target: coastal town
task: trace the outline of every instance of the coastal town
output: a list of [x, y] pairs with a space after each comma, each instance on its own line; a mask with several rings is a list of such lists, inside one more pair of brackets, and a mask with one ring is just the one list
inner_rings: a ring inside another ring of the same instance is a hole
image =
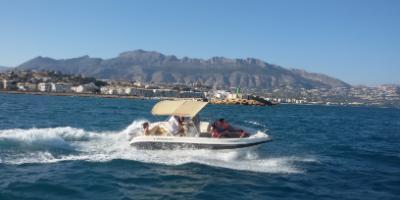
[[215, 104], [236, 104], [265, 106], [265, 105], [288, 104], [337, 105], [370, 106], [387, 106], [400, 107], [400, 86], [394, 85], [383, 85], [375, 87], [360, 86], [329, 88], [308, 89], [302, 88], [283, 88], [268, 90], [258, 90], [234, 88], [214, 88], [203, 85], [199, 82], [194, 83], [191, 85], [148, 83], [144, 83], [137, 81], [128, 81], [100, 80], [95, 78], [63, 74], [59, 72], [49, 71], [11, 70], [6, 72], [0, 73], [0, 92], [60, 95], [96, 96], [114, 98], [163, 98], [167, 99], [184, 98], [196, 99], [208, 101]]
[[304, 104], [312, 104], [335, 105], [353, 105], [379, 106], [400, 107], [400, 85], [387, 84], [374, 87], [362, 86], [341, 87], [329, 88], [307, 89], [302, 88], [298, 89], [275, 89], [271, 91], [254, 92], [257, 94], [263, 94], [266, 98], [268, 100], [279, 103]]

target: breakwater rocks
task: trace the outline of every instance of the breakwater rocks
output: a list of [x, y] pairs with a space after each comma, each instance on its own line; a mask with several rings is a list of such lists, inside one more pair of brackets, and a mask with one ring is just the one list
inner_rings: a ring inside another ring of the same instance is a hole
[[218, 104], [235, 105], [242, 105], [259, 106], [265, 106], [270, 105], [265, 103], [251, 99], [246, 99], [232, 98], [230, 99], [225, 99], [221, 100], [213, 99], [209, 101], [212, 104]]

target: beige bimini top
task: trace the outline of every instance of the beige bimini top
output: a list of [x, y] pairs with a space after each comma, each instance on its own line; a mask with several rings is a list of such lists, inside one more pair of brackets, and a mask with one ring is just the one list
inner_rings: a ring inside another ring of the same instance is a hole
[[151, 112], [154, 115], [168, 115], [172, 116], [173, 115], [185, 117], [193, 117], [197, 115], [208, 103], [208, 102], [195, 101], [191, 100], [175, 100], [177, 101], [169, 100], [164, 100], [166, 101], [161, 101], [156, 104], [153, 108]]

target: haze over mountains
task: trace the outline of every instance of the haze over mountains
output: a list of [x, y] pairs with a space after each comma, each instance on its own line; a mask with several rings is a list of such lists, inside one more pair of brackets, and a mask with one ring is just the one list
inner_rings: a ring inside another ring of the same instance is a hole
[[2, 66], [1, 66], [0, 67], [0, 72], [3, 72], [11, 68], [8, 67]]
[[192, 84], [198, 82], [208, 86], [254, 88], [263, 89], [267, 89], [287, 87], [296, 88], [318, 88], [349, 87], [350, 85], [340, 80], [321, 74], [307, 72], [303, 70], [293, 69], [288, 69], [253, 58], [241, 59], [233, 59], [221, 57], [213, 57], [209, 59], [201, 59], [184, 57], [180, 59], [173, 55], [166, 55], [153, 51], [136, 50], [122, 53], [117, 57], [109, 59], [93, 58], [86, 56], [68, 59], [54, 59], [46, 57], [37, 57], [26, 62], [17, 67], [17, 69], [44, 70], [52, 70], [70, 74], [80, 74], [86, 76], [91, 76], [102, 79], [123, 80], [173, 84]]

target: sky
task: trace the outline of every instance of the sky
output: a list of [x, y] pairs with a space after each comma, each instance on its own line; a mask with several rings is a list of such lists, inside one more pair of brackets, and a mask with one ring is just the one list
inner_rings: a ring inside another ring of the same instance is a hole
[[60, 59], [88, 55], [92, 57], [111, 58], [124, 51], [140, 49], [157, 51], [168, 55], [185, 56], [206, 59], [215, 56], [222, 56], [232, 58], [242, 58], [253, 57], [288, 68], [296, 68], [329, 75], [355, 85], [362, 84], [372, 86], [387, 83], [400, 84], [400, 0], [394, 0], [273, 0], [197, 0], [145, 0], [139, 1], [129, 0], [0, 0], [0, 66], [16, 66], [37, 56], [44, 56]]

